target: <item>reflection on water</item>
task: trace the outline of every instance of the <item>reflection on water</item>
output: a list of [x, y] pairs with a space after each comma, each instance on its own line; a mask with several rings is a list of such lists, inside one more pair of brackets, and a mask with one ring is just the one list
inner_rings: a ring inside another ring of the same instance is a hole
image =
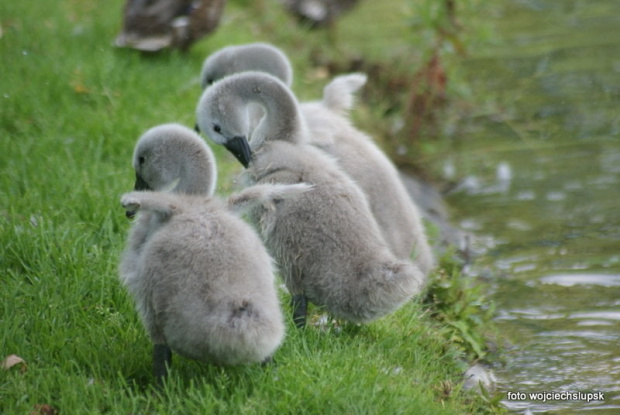
[[442, 167], [446, 176], [468, 177], [448, 196], [462, 227], [483, 237], [485, 253], [474, 268], [478, 274], [494, 278], [493, 295], [499, 310], [498, 324], [516, 346], [507, 353], [508, 364], [496, 370], [502, 392], [585, 391], [603, 391], [605, 401], [567, 401], [505, 400], [506, 406], [520, 413], [541, 413], [568, 414], [586, 412], [597, 414], [620, 413], [620, 37], [615, 35], [620, 27], [620, 2], [613, 0], [585, 1], [521, 0], [508, 2], [497, 16], [498, 46], [469, 59], [466, 65], [474, 87], [497, 100], [499, 111], [492, 120], [472, 119], [461, 139], [459, 152]]

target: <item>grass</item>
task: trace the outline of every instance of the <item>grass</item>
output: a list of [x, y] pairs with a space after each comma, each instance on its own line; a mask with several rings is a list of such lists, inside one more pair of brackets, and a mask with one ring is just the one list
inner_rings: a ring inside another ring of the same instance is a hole
[[[133, 174], [130, 163], [134, 142], [145, 129], [166, 122], [194, 123], [194, 108], [199, 96], [198, 72], [205, 55], [227, 44], [263, 40], [280, 45], [290, 53], [296, 68], [295, 87], [302, 99], [316, 98], [326, 78], [307, 66], [308, 59], [325, 41], [324, 34], [302, 32], [291, 19], [268, 2], [229, 2], [220, 30], [184, 55], [173, 52], [152, 57], [110, 47], [120, 25], [122, 1], [101, 2], [72, 0], [44, 2], [1, 2], [0, 7], [0, 172], [0, 359], [13, 353], [23, 357], [25, 363], [0, 372], [0, 414], [44, 413], [45, 405], [60, 413], [152, 414], [221, 413], [390, 413], [443, 414], [492, 412], [501, 410], [483, 398], [464, 393], [458, 384], [467, 352], [445, 332], [446, 324], [430, 317], [429, 306], [414, 301], [390, 317], [363, 327], [333, 325], [296, 330], [289, 320], [287, 339], [269, 367], [217, 368], [175, 357], [171, 376], [164, 390], [154, 392], [150, 372], [151, 345], [135, 313], [132, 302], [117, 279], [117, 265], [129, 225], [119, 204], [120, 195], [133, 187]], [[389, 23], [379, 37], [361, 29], [359, 22], [370, 24], [378, 11], [375, 2], [368, 2], [344, 19], [337, 30], [339, 47], [389, 62], [412, 40], [408, 35], [391, 45], [394, 33], [408, 34], [406, 23]], [[218, 193], [230, 192], [238, 166], [224, 149], [214, 148], [219, 165]], [[386, 4], [399, 10], [408, 4], [394, 0]]]

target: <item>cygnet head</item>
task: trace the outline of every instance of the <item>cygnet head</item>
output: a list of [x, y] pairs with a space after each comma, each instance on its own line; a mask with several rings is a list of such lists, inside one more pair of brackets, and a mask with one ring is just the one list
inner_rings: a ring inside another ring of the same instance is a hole
[[201, 86], [204, 89], [220, 79], [233, 74], [246, 71], [258, 71], [268, 73], [283, 81], [289, 88], [292, 83], [292, 70], [291, 65], [286, 55], [279, 49], [271, 45], [264, 43], [253, 43], [249, 44], [225, 47], [211, 54], [203, 63], [201, 74]]
[[[260, 147], [265, 140], [280, 140], [292, 142], [300, 142], [306, 140], [306, 127], [300, 114], [297, 101], [288, 87], [275, 77], [261, 72], [243, 72], [222, 79], [203, 92], [197, 107], [197, 129], [207, 135], [211, 140], [226, 147], [246, 168], [252, 159], [252, 151]], [[262, 107], [265, 114], [250, 136], [249, 117], [249, 108], [254, 104]]]
[[177, 193], [211, 196], [214, 191], [217, 175], [215, 159], [211, 150], [195, 131], [178, 124], [164, 124], [150, 129], [139, 138], [134, 151], [133, 160], [133, 165], [136, 175], [135, 190], [171, 191]]

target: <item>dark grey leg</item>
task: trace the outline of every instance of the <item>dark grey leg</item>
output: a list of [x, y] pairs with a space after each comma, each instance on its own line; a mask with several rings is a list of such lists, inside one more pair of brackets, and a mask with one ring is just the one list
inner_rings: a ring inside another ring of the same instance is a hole
[[307, 298], [303, 294], [293, 295], [292, 300], [293, 316], [293, 320], [297, 328], [302, 328], [306, 325], [307, 305]]
[[264, 359], [261, 363], [261, 366], [264, 367], [265, 367], [273, 363], [273, 358], [272, 356], [268, 356], [268, 357]]
[[158, 383], [160, 383], [164, 380], [168, 373], [168, 369], [171, 365], [172, 359], [172, 355], [171, 351], [167, 345], [163, 344], [155, 344], [153, 354], [153, 371], [154, 375], [157, 379]]

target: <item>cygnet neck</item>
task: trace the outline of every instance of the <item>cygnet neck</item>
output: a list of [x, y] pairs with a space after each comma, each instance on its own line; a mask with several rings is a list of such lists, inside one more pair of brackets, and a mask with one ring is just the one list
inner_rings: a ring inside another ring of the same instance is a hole
[[250, 144], [253, 149], [260, 147], [263, 142], [278, 140], [295, 143], [304, 142], [306, 135], [306, 127], [300, 115], [297, 101], [288, 88], [280, 81], [272, 76], [260, 73], [253, 73], [245, 78], [247, 82], [240, 82], [235, 84], [237, 88], [232, 92], [248, 102], [260, 105], [264, 109], [265, 114], [250, 137]]
[[192, 194], [197, 195], [212, 196], [215, 190], [216, 174], [216, 170], [214, 166], [214, 161], [201, 152], [196, 152], [193, 157], [180, 160], [181, 166], [180, 179], [178, 185], [172, 190], [176, 193]]

